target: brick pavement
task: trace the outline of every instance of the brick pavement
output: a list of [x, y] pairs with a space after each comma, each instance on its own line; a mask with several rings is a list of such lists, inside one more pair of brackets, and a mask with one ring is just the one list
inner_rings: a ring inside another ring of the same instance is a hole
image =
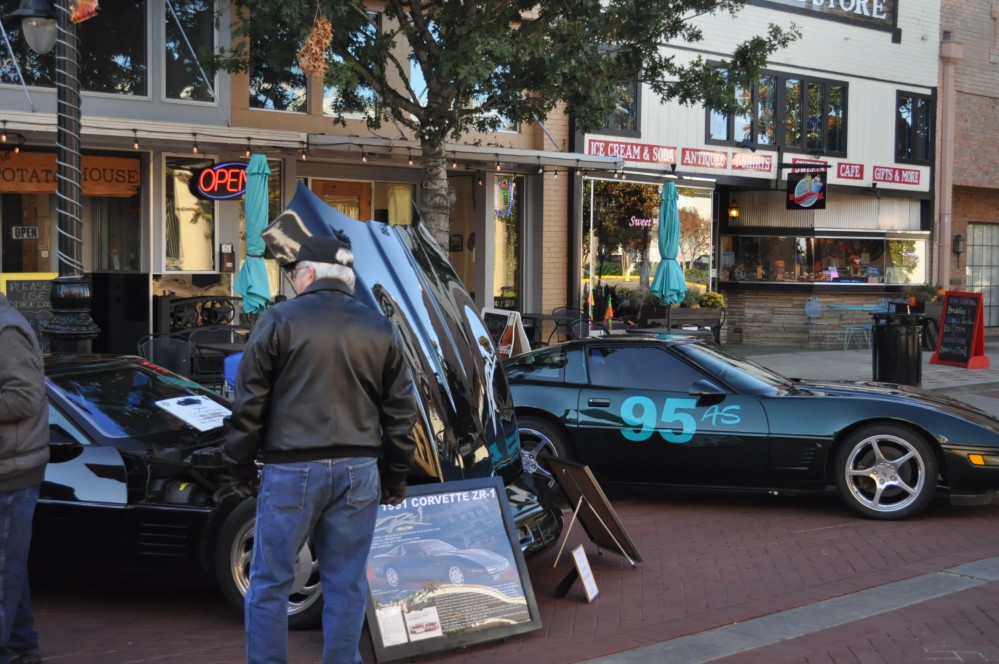
[[[570, 663], [607, 655], [766, 616], [999, 555], [999, 507], [952, 507], [939, 500], [917, 519], [901, 522], [877, 522], [855, 518], [832, 496], [723, 495], [609, 491], [620, 518], [645, 559], [632, 569], [620, 555], [598, 554], [579, 529], [571, 533], [569, 547], [584, 542], [601, 593], [590, 605], [577, 584], [565, 599], [553, 599], [554, 589], [571, 564], [565, 556], [553, 570], [554, 549], [528, 561], [543, 626], [536, 632], [455, 652], [417, 658], [417, 662], [510, 664], [527, 662]], [[35, 609], [46, 662], [123, 664], [136, 663], [242, 662], [242, 625], [214, 591], [98, 584], [68, 585], [36, 582]], [[717, 661], [729, 664], [756, 662], [823, 662], [998, 661], [999, 635], [996, 584], [991, 584]], [[316, 630], [291, 633], [292, 663], [318, 663], [321, 635]], [[364, 643], [365, 662], [374, 662], [368, 643]], [[978, 653], [979, 659], [960, 659], [962, 653]]]

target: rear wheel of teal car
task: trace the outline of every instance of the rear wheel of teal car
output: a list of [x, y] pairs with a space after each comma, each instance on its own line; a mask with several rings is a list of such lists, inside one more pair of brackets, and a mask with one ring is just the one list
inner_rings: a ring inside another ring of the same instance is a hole
[[938, 473], [937, 460], [930, 446], [919, 433], [905, 426], [886, 423], [864, 427], [851, 434], [837, 452], [835, 460], [836, 486], [841, 497], [856, 511], [869, 518], [887, 520], [911, 517], [924, 509], [932, 499], [936, 489]]
[[525, 471], [531, 473], [540, 473], [550, 478], [551, 474], [545, 465], [540, 460], [547, 456], [555, 457], [565, 460], [571, 460], [568, 450], [568, 444], [565, 434], [555, 425], [545, 419], [533, 416], [518, 416], [518, 425], [521, 448], [522, 460]]

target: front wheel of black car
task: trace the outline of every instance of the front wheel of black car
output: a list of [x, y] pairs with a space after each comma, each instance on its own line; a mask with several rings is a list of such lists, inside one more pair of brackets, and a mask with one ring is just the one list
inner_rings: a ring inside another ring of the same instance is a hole
[[852, 508], [868, 518], [887, 520], [908, 518], [922, 511], [930, 502], [936, 489], [938, 472], [936, 457], [928, 444], [917, 432], [907, 427], [893, 424], [882, 424], [865, 427], [851, 434], [837, 452], [835, 461], [836, 485], [839, 494]]
[[529, 473], [539, 472], [550, 477], [549, 471], [540, 461], [543, 457], [550, 456], [569, 461], [568, 447], [565, 435], [554, 425], [544, 419], [532, 416], [518, 416], [518, 423], [522, 460], [525, 471]]
[[[216, 545], [215, 560], [217, 580], [224, 595], [232, 606], [242, 613], [250, 575], [250, 564], [254, 539], [256, 499], [248, 499], [239, 504], [227, 518], [221, 529]], [[302, 548], [295, 561], [295, 576], [288, 606], [289, 629], [304, 629], [314, 627], [320, 623], [323, 605], [316, 552], [310, 539]]]

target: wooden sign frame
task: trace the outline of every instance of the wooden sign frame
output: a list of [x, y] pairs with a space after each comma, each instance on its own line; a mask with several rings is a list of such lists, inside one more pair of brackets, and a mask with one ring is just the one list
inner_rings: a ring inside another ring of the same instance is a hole
[[[626, 558], [633, 566], [642, 560], [641, 555], [588, 466], [574, 462], [550, 457], [543, 457], [542, 462], [548, 466], [556, 480], [565, 493], [570, 503], [575, 506], [572, 523], [564, 531], [563, 549], [573, 524], [577, 518], [590, 539], [601, 548], [618, 553]], [[556, 566], [561, 553], [561, 547], [555, 561]]]
[[[990, 367], [990, 362], [984, 351], [983, 297], [981, 293], [946, 291], [944, 297], [940, 325], [936, 349], [930, 360], [931, 364], [938, 364], [963, 367], [973, 369]], [[963, 353], [957, 354], [946, 345], [949, 340], [957, 340], [963, 343]], [[966, 333], [970, 328], [970, 340]], [[974, 306], [974, 311], [969, 310]]]

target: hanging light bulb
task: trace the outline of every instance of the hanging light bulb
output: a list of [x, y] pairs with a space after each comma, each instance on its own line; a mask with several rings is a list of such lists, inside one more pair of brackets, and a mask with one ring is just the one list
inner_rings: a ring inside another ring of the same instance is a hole
[[496, 155], [496, 160], [495, 169], [496, 171], [500, 171], [501, 169], [501, 167], [498, 155]]
[[199, 154], [199, 147], [197, 139], [197, 134], [193, 133], [194, 140], [192, 148], [192, 153], [195, 154]]
[[140, 146], [139, 143], [136, 129], [133, 129], [134, 140], [133, 143], [133, 149], [138, 150]]
[[247, 143], [245, 151], [245, 157], [250, 157], [251, 155], [251, 139], [249, 136], [247, 139]]
[[301, 143], [301, 160], [303, 161], [307, 161], [307, 148], [308, 146], [306, 142]]
[[456, 159], [456, 155], [453, 153], [452, 157], [452, 161], [451, 168], [453, 169], [457, 169], [458, 167], [458, 163]]
[[408, 163], [409, 166], [412, 166], [414, 162], [413, 160], [411, 147], [409, 150]]
[[544, 173], [544, 169], [542, 165], [540, 155], [538, 158], [538, 164], [537, 173], [543, 175]]
[[477, 183], [480, 187], [484, 185], [484, 179], [481, 173], [480, 173], [477, 178]]
[[363, 163], [367, 163], [368, 162], [368, 158], [366, 153], [362, 147], [362, 161]]
[[0, 142], [6, 144], [8, 140], [8, 136], [6, 131], [7, 121], [5, 120], [2, 122], [3, 126], [2, 134], [0, 134]]
[[553, 179], [557, 179], [558, 177], [558, 170], [559, 169], [555, 168], [553, 170]]

